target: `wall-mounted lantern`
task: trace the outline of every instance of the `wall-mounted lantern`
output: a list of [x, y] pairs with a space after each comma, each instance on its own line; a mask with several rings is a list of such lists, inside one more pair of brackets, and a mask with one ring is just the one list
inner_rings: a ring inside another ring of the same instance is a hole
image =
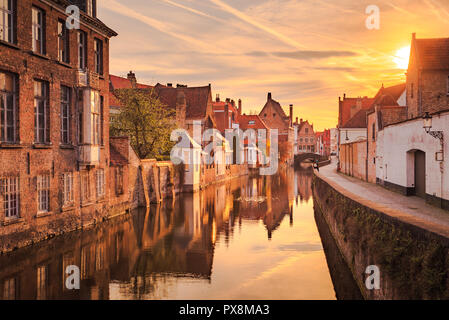
[[444, 161], [444, 136], [443, 131], [432, 131], [432, 117], [429, 113], [427, 111], [423, 117], [423, 127], [427, 133], [431, 135], [433, 137], [440, 140], [441, 147], [441, 151], [436, 153], [436, 161], [440, 161], [440, 162]]

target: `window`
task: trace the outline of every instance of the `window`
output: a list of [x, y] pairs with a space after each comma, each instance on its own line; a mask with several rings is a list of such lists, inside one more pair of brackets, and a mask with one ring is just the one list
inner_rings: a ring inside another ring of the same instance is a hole
[[92, 109], [92, 144], [96, 145], [100, 145], [101, 143], [101, 118], [100, 113], [101, 109], [100, 100], [101, 100], [98, 92], [96, 91], [92, 91], [92, 104], [93, 102]]
[[123, 167], [121, 166], [117, 167], [116, 168], [116, 194], [119, 195], [123, 194]]
[[17, 79], [15, 75], [7, 73], [0, 72], [0, 142], [4, 142], [11, 143], [17, 142], [18, 138], [18, 132], [17, 128], [18, 120], [17, 101], [16, 84]]
[[95, 55], [95, 70], [97, 74], [103, 75], [103, 43], [101, 40], [97, 39], [96, 38], [94, 43]]
[[19, 217], [19, 177], [5, 177], [0, 179], [0, 199], [2, 203], [0, 210], [3, 210], [4, 216], [7, 219], [14, 219]]
[[49, 212], [49, 207], [50, 185], [50, 176], [48, 175], [41, 175], [37, 177], [37, 182], [38, 204], [38, 213], [44, 213]]
[[47, 299], [47, 286], [48, 288], [47, 281], [47, 266], [39, 266], [37, 269], [37, 291], [36, 296], [37, 300], [43, 300]]
[[96, 184], [97, 198], [103, 197], [105, 194], [105, 187], [104, 189], [105, 184], [105, 180], [104, 169], [98, 169], [96, 173]]
[[58, 57], [59, 61], [66, 63], [69, 63], [69, 33], [66, 27], [65, 21], [58, 21]]
[[6, 280], [5, 279], [3, 286], [3, 299], [6, 300], [15, 300], [17, 297], [17, 291], [16, 293], [17, 283], [16, 278], [11, 278]]
[[100, 96], [100, 142], [103, 147], [104, 144], [104, 97], [102, 96]]
[[255, 125], [255, 121], [253, 120], [251, 120], [247, 123], [250, 125]]
[[83, 31], [80, 30], [78, 33], [78, 68], [83, 70], [87, 68], [87, 34]]
[[414, 83], [411, 83], [411, 98], [414, 98]]
[[34, 83], [34, 93], [35, 97], [34, 101], [35, 105], [35, 143], [49, 143], [50, 141], [49, 136], [50, 138], [50, 127], [48, 95], [48, 83], [43, 81], [36, 80]]
[[308, 134], [309, 129], [307, 128], [305, 128], [305, 133]]
[[376, 138], [375, 131], [375, 123], [373, 123], [372, 126], [372, 140], [375, 141], [375, 136]]
[[1, 0], [0, 3], [0, 40], [6, 41], [13, 44], [15, 35], [14, 32], [14, 25], [15, 11], [14, 0]]
[[40, 54], [45, 54], [45, 12], [39, 8], [33, 7], [32, 10], [32, 48], [33, 52]]
[[62, 176], [62, 186], [63, 196], [62, 203], [63, 201], [63, 206], [67, 206], [68, 205], [73, 204], [74, 199], [73, 190], [73, 173], [69, 172], [70, 173], [63, 173]]
[[96, 17], [96, 0], [87, 0], [86, 9], [86, 13], [89, 15], [93, 17]]
[[83, 172], [81, 175], [81, 183], [82, 195], [81, 195], [83, 203], [84, 202], [88, 201], [91, 199], [90, 186], [89, 172]]
[[70, 122], [71, 116], [71, 92], [70, 88], [65, 86], [61, 86], [61, 143], [65, 144], [69, 144], [71, 141], [70, 132], [71, 134], [71, 120]]

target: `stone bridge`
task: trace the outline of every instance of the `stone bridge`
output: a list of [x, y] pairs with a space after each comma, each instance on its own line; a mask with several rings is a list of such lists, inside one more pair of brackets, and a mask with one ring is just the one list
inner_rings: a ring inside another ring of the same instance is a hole
[[295, 155], [294, 161], [296, 167], [297, 164], [298, 165], [306, 160], [316, 161], [318, 159], [319, 161], [323, 161], [328, 159], [327, 158], [314, 153], [302, 153]]

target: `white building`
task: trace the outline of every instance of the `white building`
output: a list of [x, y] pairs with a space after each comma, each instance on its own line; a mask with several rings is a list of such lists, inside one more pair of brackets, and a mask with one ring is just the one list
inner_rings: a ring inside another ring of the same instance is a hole
[[378, 132], [377, 148], [376, 176], [379, 183], [407, 195], [416, 195], [424, 198], [428, 201], [449, 210], [449, 165], [447, 159], [449, 159], [449, 118], [449, 111], [439, 113], [433, 114], [431, 131], [442, 131], [444, 137], [443, 154], [440, 140], [427, 133], [423, 126], [423, 119], [419, 118], [409, 120], [389, 126]]

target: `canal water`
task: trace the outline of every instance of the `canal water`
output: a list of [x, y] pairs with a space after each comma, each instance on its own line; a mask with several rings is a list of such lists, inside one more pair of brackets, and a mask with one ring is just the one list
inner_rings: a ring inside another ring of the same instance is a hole
[[[194, 194], [185, 194], [174, 200], [146, 209], [139, 209], [129, 214], [103, 223], [92, 229], [68, 234], [7, 254], [0, 256], [0, 293], [2, 299], [333, 299], [344, 297], [334, 289], [349, 287], [333, 282], [350, 281], [338, 276], [345, 273], [338, 264], [338, 255], [331, 237], [324, 235], [325, 243], [321, 239], [323, 224], [316, 221], [313, 204], [311, 171], [289, 169], [269, 177], [241, 177]], [[69, 266], [77, 266], [80, 271], [80, 290], [67, 290], [65, 269]], [[326, 254], [324, 249], [333, 251]]]

